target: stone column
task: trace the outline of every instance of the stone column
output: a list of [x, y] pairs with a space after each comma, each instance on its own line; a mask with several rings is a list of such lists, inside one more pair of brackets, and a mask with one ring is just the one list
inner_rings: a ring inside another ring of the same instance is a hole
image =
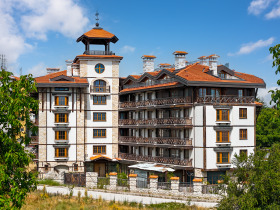
[[137, 178], [137, 174], [129, 174], [129, 183], [130, 191], [136, 191], [137, 190], [136, 185]]
[[117, 188], [117, 173], [115, 172], [111, 172], [110, 174], [109, 172], [110, 180], [110, 190], [116, 190]]
[[179, 191], [179, 177], [172, 177], [170, 178], [171, 182], [171, 189], [173, 193], [178, 193]]
[[96, 172], [86, 172], [86, 187], [89, 188], [97, 188], [97, 183], [98, 173]]
[[150, 185], [149, 190], [152, 191], [157, 191], [158, 185], [158, 176], [156, 175], [150, 175], [149, 177], [150, 181]]
[[197, 178], [193, 179], [193, 192], [196, 194], [202, 194], [202, 183], [203, 185], [202, 181], [204, 181], [200, 178]]

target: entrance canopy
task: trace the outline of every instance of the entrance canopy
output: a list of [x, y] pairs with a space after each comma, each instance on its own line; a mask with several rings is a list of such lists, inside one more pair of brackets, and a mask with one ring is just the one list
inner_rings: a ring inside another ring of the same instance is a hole
[[90, 157], [91, 162], [92, 161], [94, 161], [98, 160], [103, 159], [111, 161], [113, 160], [109, 157], [102, 155], [97, 155], [95, 156]]
[[139, 163], [141, 164], [137, 164], [129, 166], [128, 167], [132, 169], [138, 169], [143, 170], [150, 171], [163, 172], [161, 173], [168, 172], [174, 172], [175, 170], [171, 168], [164, 165], [153, 163]]

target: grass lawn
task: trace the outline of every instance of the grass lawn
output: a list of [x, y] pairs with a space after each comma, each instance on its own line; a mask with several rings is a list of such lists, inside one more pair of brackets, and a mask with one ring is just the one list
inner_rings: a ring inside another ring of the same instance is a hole
[[193, 206], [188, 206], [184, 204], [178, 203], [171, 203], [153, 204], [144, 206], [142, 203], [130, 202], [125, 201], [121, 203], [113, 201], [105, 201], [101, 198], [96, 200], [89, 197], [81, 197], [83, 198], [67, 196], [59, 195], [52, 195], [45, 193], [42, 191], [36, 191], [31, 193], [30, 193], [26, 199], [26, 203], [22, 209], [24, 210], [43, 209], [49, 209], [64, 210], [84, 209], [113, 210], [132, 210], [136, 209], [151, 210], [165, 209], [172, 210], [191, 209], [204, 210], [208, 208], [200, 208]]

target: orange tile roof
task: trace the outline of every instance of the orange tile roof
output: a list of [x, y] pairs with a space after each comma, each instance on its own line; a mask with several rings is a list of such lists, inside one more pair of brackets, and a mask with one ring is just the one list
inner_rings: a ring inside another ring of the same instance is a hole
[[156, 85], [148, 86], [133, 88], [129, 88], [121, 90], [120, 92], [124, 92], [137, 90], [146, 89], [155, 88], [169, 86], [167, 87], [172, 86], [179, 84], [179, 82], [172, 82], [170, 83], [160, 84]]
[[263, 103], [255, 101], [254, 103], [258, 106], [262, 106], [263, 104]]
[[102, 159], [100, 158], [105, 159], [111, 160], [112, 159], [108, 157], [103, 155], [98, 155], [90, 157], [90, 160], [93, 160]]
[[183, 51], [176, 51], [172, 54], [189, 54], [187, 52]]
[[208, 57], [204, 56], [201, 56], [197, 59], [206, 59]]
[[54, 78], [62, 75], [67, 76], [67, 70], [63, 70], [65, 71], [61, 71], [53, 73], [47, 74], [47, 75], [35, 78], [35, 81], [38, 83], [63, 83], [61, 84], [66, 83], [88, 83], [87, 79], [86, 78], [74, 77], [69, 77], [74, 79], [74, 81], [53, 81], [49, 80]]
[[132, 77], [136, 79], [138, 79], [142, 76], [140, 75], [129, 75]]
[[213, 54], [208, 56], [205, 58], [210, 58], [214, 56], [221, 57], [219, 55]]
[[142, 58], [144, 57], [145, 58], [156, 58], [156, 56], [152, 55], [143, 55]]
[[171, 64], [165, 63], [160, 63], [159, 66], [171, 66]]
[[105, 30], [100, 28], [101, 29], [94, 28], [89, 31], [83, 34], [86, 36], [92, 38], [107, 38], [109, 39], [114, 37], [115, 35]]

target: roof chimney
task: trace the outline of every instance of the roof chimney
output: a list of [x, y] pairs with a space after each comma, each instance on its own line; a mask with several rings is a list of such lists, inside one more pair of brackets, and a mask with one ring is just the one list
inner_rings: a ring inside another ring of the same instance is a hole
[[71, 60], [66, 60], [65, 63], [66, 61], [67, 72], [67, 76], [74, 76], [72, 74], [72, 70], [71, 66], [73, 61]]
[[207, 57], [208, 60], [209, 58], [209, 67], [211, 71], [212, 69], [213, 75], [218, 76], [217, 65], [218, 61], [218, 57], [221, 57], [215, 54], [213, 54]]
[[186, 65], [186, 60], [185, 60], [187, 52], [183, 51], [176, 51], [173, 53], [175, 56], [175, 69], [177, 69], [184, 68]]
[[156, 57], [152, 55], [144, 55], [142, 56], [143, 62], [143, 70], [144, 74], [146, 72], [153, 72], [154, 70], [154, 60]]
[[60, 68], [46, 68], [47, 72], [47, 74], [54, 73], [60, 71]]
[[199, 61], [201, 65], [207, 65], [207, 57], [206, 56], [202, 56], [197, 59], [201, 60]]

